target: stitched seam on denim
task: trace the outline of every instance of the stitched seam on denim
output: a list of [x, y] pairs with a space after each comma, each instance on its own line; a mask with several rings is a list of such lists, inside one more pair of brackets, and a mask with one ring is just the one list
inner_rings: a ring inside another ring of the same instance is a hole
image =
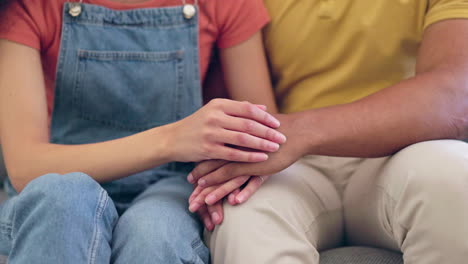
[[174, 99], [175, 105], [176, 106], [172, 108], [173, 114], [172, 112], [172, 116], [175, 120], [179, 120], [181, 119], [180, 110], [179, 112], [180, 102], [183, 95], [182, 88], [184, 87], [185, 73], [185, 66], [180, 59], [176, 65], [176, 80], [177, 84], [176, 86], [176, 90], [174, 94], [175, 100]]
[[[191, 24], [183, 23], [174, 24], [166, 25], [161, 25], [141, 24], [136, 24], [132, 26], [128, 25], [119, 25], [103, 22], [82, 21], [79, 22], [80, 25], [90, 25], [103, 27], [122, 28], [128, 29], [129, 28], [134, 28], [138, 27], [138, 29], [155, 29], [153, 28], [162, 29], [169, 29], [180, 28], [188, 26], [192, 26]], [[72, 23], [68, 22], [65, 23], [70, 24], [76, 24], [76, 22]]]
[[[59, 54], [55, 76], [56, 76], [54, 91], [54, 108], [58, 108], [61, 103], [60, 97], [61, 99], [61, 89], [59, 88], [62, 81], [62, 77], [63, 68], [65, 67], [65, 63], [64, 63], [67, 52], [66, 53], [67, 49], [65, 48], [68, 37], [68, 26], [64, 23], [61, 28], [62, 29]], [[52, 132], [55, 130], [57, 115], [57, 111], [52, 111], [51, 125], [50, 123], [51, 142], [56, 142], [58, 141]], [[63, 10], [63, 14], [66, 14], [66, 10], [64, 5]]]
[[196, 260], [201, 257], [196, 252], [197, 248], [198, 250], [201, 246], [205, 246], [204, 245], [201, 239], [198, 238], [193, 241], [192, 240], [191, 246], [194, 251], [193, 256], [192, 254], [192, 258], [190, 262], [191, 263], [195, 263], [199, 262]]
[[196, 240], [192, 241], [191, 246], [194, 250], [195, 249], [199, 247], [201, 247], [199, 246], [204, 244], [202, 243], [201, 239], [197, 239], [199, 238], [195, 239]]
[[197, 80], [197, 87], [200, 92], [202, 92], [200, 85], [200, 77], [201, 79], [199, 66], [200, 64], [200, 57], [199, 53], [200, 53], [199, 49], [200, 45], [199, 40], [199, 23], [196, 23], [196, 29], [195, 31], [193, 30], [190, 31], [191, 37], [194, 43], [194, 46], [197, 47], [196, 50], [193, 55], [194, 61], [193, 66], [194, 64], [195, 77], [196, 82]]
[[110, 51], [88, 50], [78, 49], [78, 56], [80, 59], [102, 61], [131, 61], [154, 62], [163, 62], [177, 60], [182, 60], [184, 56], [185, 51], [182, 49], [178, 50], [160, 51], [149, 51], [145, 52], [143, 51]]
[[13, 228], [11, 223], [7, 223], [7, 222], [0, 221], [0, 232], [6, 235], [11, 239], [12, 237], [12, 230]]
[[101, 190], [100, 195], [96, 209], [95, 217], [94, 222], [94, 228], [93, 233], [90, 250], [91, 250], [89, 263], [94, 264], [96, 260], [97, 249], [99, 245], [98, 241], [101, 233], [101, 231], [99, 227], [99, 222], [102, 217], [103, 213], [104, 210], [107, 205], [108, 201], [108, 197], [106, 194], [105, 190]]

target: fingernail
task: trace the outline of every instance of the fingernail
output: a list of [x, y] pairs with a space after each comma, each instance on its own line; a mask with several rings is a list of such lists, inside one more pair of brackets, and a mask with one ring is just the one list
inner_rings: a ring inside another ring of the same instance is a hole
[[280, 147], [279, 144], [270, 142], [268, 144], [268, 150], [273, 151], [277, 151], [279, 148]]
[[212, 219], [216, 224], [218, 222], [220, 218], [218, 213], [214, 212], [213, 214], [212, 212]]
[[236, 201], [239, 203], [243, 203], [245, 200], [245, 196], [243, 195], [239, 195], [236, 197]]
[[234, 194], [231, 193], [228, 197], [228, 201], [231, 203], [235, 202], [235, 199]]
[[267, 106], [263, 105], [258, 105], [256, 106], [265, 111], [266, 109], [267, 111]]
[[206, 218], [204, 221], [205, 226], [210, 232], [213, 227], [213, 223], [212, 225], [211, 220], [208, 219], [210, 218]]
[[268, 155], [264, 153], [260, 153], [259, 155], [259, 159], [260, 161], [264, 161], [268, 160]]
[[201, 187], [205, 187], [207, 183], [205, 179], [201, 179], [198, 181], [198, 185]]
[[280, 127], [281, 124], [279, 120], [272, 116], [270, 116], [270, 118], [276, 128]]
[[193, 183], [194, 183], [194, 178], [192, 174], [193, 173], [189, 173], [187, 177], [188, 182]]
[[287, 139], [286, 136], [281, 133], [278, 132], [276, 135], [277, 140], [278, 138], [279, 143], [285, 143]]
[[199, 205], [196, 203], [192, 203], [191, 205], [190, 203], [189, 210], [189, 211], [193, 213], [194, 212], [197, 210]]
[[206, 197], [205, 202], [208, 204], [212, 204], [216, 202], [216, 197], [217, 199], [216, 195], [212, 194], [210, 194]]
[[210, 224], [204, 226], [206, 227], [208, 231], [213, 231], [214, 227], [214, 225], [210, 223]]

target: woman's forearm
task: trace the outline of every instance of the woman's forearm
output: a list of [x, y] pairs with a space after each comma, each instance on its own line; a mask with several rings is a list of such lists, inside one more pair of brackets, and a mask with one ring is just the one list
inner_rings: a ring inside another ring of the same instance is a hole
[[172, 158], [167, 145], [170, 127], [164, 126], [127, 137], [101, 143], [78, 145], [61, 145], [37, 142], [27, 143], [15, 147], [18, 151], [10, 151], [7, 160], [9, 176], [15, 188], [20, 191], [32, 180], [46, 173], [56, 173], [63, 174], [71, 172], [82, 172], [89, 175], [99, 182], [104, 182], [114, 180], [120, 178], [169, 162]]

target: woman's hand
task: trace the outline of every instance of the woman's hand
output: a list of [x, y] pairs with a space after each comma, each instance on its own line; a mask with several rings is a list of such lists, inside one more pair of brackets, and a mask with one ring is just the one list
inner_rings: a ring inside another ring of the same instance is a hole
[[[297, 125], [294, 119], [287, 115], [277, 115], [284, 125], [280, 128], [288, 137], [288, 142], [282, 145], [279, 151], [269, 154], [270, 158], [266, 161], [257, 163], [245, 163], [233, 162], [225, 163], [218, 161], [214, 161], [201, 163], [189, 174], [188, 178], [189, 182], [197, 184], [199, 188], [206, 188], [212, 186], [217, 186], [217, 189], [223, 189], [222, 186], [234, 179], [244, 175], [262, 176], [264, 180], [266, 176], [274, 174], [288, 167], [307, 153], [306, 144], [303, 143], [304, 135], [298, 134], [295, 128]], [[224, 189], [215, 193], [217, 198], [228, 193], [232, 190]], [[246, 201], [244, 195], [239, 194], [235, 196], [242, 202]], [[206, 202], [211, 205], [211, 200], [207, 195]], [[254, 190], [255, 188], [250, 189]]]
[[[214, 99], [198, 111], [190, 116], [178, 122], [168, 125], [172, 128], [169, 139], [168, 146], [171, 152], [172, 160], [184, 162], [196, 162], [211, 159], [220, 159], [229, 161], [248, 162], [259, 162], [267, 160], [269, 156], [264, 152], [276, 152], [279, 148], [279, 144], [286, 142], [286, 137], [281, 133], [275, 130], [280, 126], [280, 122], [266, 111], [265, 107], [252, 104], [245, 102], [240, 102], [224, 99]], [[226, 145], [252, 149], [254, 151], [249, 151], [233, 148]]]

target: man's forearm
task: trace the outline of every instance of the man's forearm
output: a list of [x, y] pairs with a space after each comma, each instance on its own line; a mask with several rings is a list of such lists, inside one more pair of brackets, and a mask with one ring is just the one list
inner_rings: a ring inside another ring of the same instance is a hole
[[443, 70], [424, 73], [350, 104], [336, 106], [297, 113], [290, 116], [293, 121], [293, 132], [308, 147], [307, 154], [338, 156], [373, 157], [389, 155], [411, 144], [427, 140], [442, 139], [457, 139], [468, 137], [468, 81], [466, 69], [460, 68], [456, 71]]

